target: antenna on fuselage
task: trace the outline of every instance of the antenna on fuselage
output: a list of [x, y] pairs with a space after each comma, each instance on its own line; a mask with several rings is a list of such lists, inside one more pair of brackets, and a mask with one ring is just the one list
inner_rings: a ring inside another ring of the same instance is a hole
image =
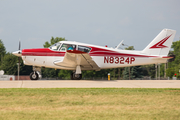
[[123, 41], [125, 40], [122, 40], [115, 49], [118, 49], [122, 44], [123, 46]]

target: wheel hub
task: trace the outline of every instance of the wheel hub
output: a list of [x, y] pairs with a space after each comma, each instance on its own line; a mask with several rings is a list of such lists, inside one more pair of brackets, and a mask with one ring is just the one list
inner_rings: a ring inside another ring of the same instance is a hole
[[36, 78], [36, 74], [34, 73], [32, 76], [33, 80], [34, 79]]

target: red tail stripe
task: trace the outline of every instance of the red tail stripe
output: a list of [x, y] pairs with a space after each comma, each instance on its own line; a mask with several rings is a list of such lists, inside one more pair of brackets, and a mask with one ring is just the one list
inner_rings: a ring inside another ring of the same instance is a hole
[[150, 49], [157, 48], [166, 48], [168, 46], [163, 45], [169, 38], [170, 36], [171, 38], [172, 33], [171, 35], [166, 37], [162, 40], [157, 43], [151, 47], [150, 48]]

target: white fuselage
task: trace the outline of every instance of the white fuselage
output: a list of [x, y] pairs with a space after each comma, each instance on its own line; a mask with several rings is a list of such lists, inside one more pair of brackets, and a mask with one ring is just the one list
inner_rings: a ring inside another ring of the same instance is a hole
[[[91, 51], [88, 53], [91, 57], [94, 62], [98, 65], [100, 69], [116, 68], [123, 67], [134, 66], [150, 64], [164, 63], [168, 60], [166, 59], [160, 59], [159, 56], [146, 55], [138, 51], [122, 50], [110, 48], [97, 46], [85, 44], [80, 44], [75, 42], [74, 44], [78, 46], [79, 45], [83, 46], [81, 45], [87, 46], [91, 48]], [[24, 64], [29, 65], [37, 66], [41, 67], [54, 68], [59, 69], [74, 70], [76, 69], [76, 65], [72, 62], [69, 62], [63, 63], [64, 57], [66, 53], [66, 51], [55, 51], [48, 48], [47, 49], [46, 47], [44, 52], [43, 49], [31, 49], [27, 52], [26, 50], [22, 51], [22, 58], [24, 62]], [[55, 61], [62, 61], [61, 66], [54, 64]], [[94, 69], [90, 68], [83, 67], [80, 69], [85, 70], [92, 70]]]

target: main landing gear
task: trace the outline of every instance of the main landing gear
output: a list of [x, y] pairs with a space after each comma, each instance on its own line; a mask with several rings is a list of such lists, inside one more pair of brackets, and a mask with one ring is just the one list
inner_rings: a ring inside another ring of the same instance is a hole
[[[39, 67], [33, 66], [33, 71], [30, 75], [30, 79], [33, 80], [37, 80], [42, 78], [41, 73], [41, 67]], [[74, 80], [78, 80], [82, 79], [82, 76], [80, 66], [77, 66], [76, 69], [76, 71], [73, 71], [71, 74], [71, 79]]]
[[80, 80], [82, 78], [81, 69], [80, 65], [77, 65], [76, 68], [76, 72], [75, 70], [72, 74], [71, 72], [71, 79], [74, 80]]
[[74, 72], [72, 73], [71, 74], [71, 79], [74, 80], [80, 80], [82, 78], [82, 74], [77, 74]]
[[30, 74], [30, 79], [32, 80], [36, 80], [41, 79], [42, 75], [41, 77], [41, 67], [37, 67], [33, 66], [33, 71], [35, 71]]

